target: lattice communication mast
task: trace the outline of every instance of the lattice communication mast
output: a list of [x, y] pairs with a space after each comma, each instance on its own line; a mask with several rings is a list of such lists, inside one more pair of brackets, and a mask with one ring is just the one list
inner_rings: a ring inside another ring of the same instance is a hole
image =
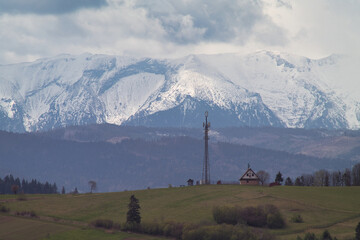
[[202, 180], [202, 184], [210, 184], [210, 166], [209, 162], [208, 143], [208, 139], [209, 141], [208, 133], [210, 126], [210, 122], [207, 121], [208, 116], [208, 112], [206, 110], [205, 115], [205, 122], [203, 123], [203, 127], [205, 132], [205, 136], [204, 138], [205, 142], [205, 146], [204, 159], [203, 165]]

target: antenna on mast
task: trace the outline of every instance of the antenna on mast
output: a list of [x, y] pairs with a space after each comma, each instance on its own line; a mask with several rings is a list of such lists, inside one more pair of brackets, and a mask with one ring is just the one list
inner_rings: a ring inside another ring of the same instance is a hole
[[209, 136], [208, 138], [208, 133], [210, 126], [210, 121], [209, 123], [207, 119], [208, 117], [208, 111], [206, 111], [205, 114], [205, 122], [203, 122], [203, 126], [205, 134], [204, 138], [205, 142], [204, 163], [203, 161], [202, 183], [205, 184], [210, 184], [210, 168], [209, 159], [208, 146], [208, 142]]

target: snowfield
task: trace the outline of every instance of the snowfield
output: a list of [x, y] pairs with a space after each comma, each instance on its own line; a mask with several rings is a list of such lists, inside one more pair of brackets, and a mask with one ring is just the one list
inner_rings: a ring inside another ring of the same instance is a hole
[[47, 59], [40, 59], [34, 62], [0, 66], [0, 129], [17, 132], [46, 130], [69, 125], [78, 125], [96, 123], [105, 123], [135, 125], [185, 127], [201, 127], [204, 110], [209, 110], [209, 115], [216, 127], [235, 126], [270, 126], [298, 128], [360, 129], [360, 81], [356, 81], [355, 77], [360, 75], [359, 69], [360, 61], [346, 56], [332, 55], [326, 58], [315, 60], [291, 54], [266, 51], [260, 51], [250, 54], [193, 55], [173, 60], [144, 58], [140, 59], [118, 56], [83, 54], [78, 56], [62, 55]]

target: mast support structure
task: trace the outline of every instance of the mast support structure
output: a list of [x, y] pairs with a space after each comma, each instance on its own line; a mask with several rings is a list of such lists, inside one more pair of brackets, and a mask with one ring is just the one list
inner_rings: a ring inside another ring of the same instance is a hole
[[208, 141], [209, 139], [208, 134], [210, 126], [210, 121], [209, 123], [207, 119], [208, 117], [208, 113], [206, 110], [205, 115], [205, 122], [203, 123], [204, 133], [205, 134], [204, 139], [205, 144], [204, 155], [203, 169], [202, 176], [202, 184], [210, 184], [210, 167], [209, 158], [208, 145]]

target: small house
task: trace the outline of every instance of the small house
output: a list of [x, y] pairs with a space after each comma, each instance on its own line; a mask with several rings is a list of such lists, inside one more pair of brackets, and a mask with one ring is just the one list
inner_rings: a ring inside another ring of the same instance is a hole
[[193, 186], [194, 180], [193, 179], [190, 179], [187, 181], [188, 185], [189, 186]]
[[239, 180], [240, 181], [240, 185], [259, 185], [260, 180], [259, 178], [253, 170], [252, 170], [249, 166], [247, 170]]

